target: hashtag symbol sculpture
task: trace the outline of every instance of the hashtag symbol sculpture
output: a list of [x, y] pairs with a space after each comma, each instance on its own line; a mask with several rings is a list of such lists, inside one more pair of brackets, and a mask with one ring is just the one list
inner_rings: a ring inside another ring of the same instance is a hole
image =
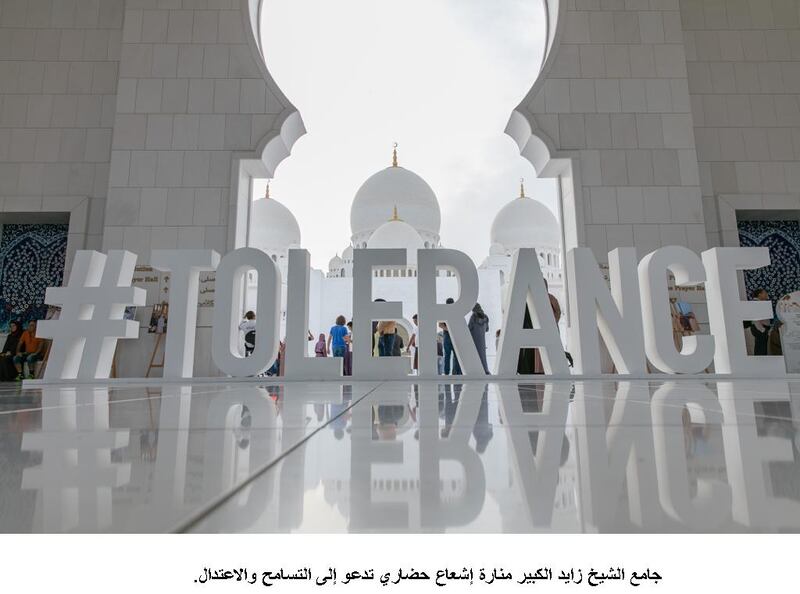
[[67, 286], [47, 288], [45, 301], [48, 305], [61, 305], [60, 318], [39, 322], [37, 336], [54, 339], [44, 375], [44, 380], [81, 379], [105, 379], [109, 377], [118, 338], [138, 338], [139, 326], [137, 322], [123, 319], [126, 305], [145, 305], [146, 291], [131, 286], [137, 255], [127, 251], [111, 250], [107, 256], [95, 251], [77, 251]]
[[107, 529], [112, 524], [115, 489], [130, 483], [131, 467], [129, 463], [112, 461], [112, 451], [129, 446], [131, 430], [112, 428], [109, 421], [109, 387], [45, 387], [42, 391], [41, 429], [23, 433], [21, 451], [35, 452], [41, 461], [39, 465], [24, 469], [22, 477], [22, 490], [36, 490], [35, 529], [44, 532], [62, 532], [69, 531], [94, 532]]

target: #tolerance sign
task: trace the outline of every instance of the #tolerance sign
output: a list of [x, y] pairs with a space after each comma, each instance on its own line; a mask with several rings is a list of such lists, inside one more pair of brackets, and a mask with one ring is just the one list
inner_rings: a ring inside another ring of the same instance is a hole
[[[570, 373], [535, 250], [524, 248], [515, 253], [494, 373], [506, 377], [515, 376], [520, 348], [539, 348], [546, 374], [555, 376], [596, 375], [602, 372], [600, 338], [605, 344], [620, 376], [648, 374], [648, 364], [664, 374], [699, 374], [713, 363], [717, 374], [763, 377], [786, 375], [782, 357], [748, 357], [741, 322], [773, 318], [769, 301], [741, 301], [736, 272], [770, 265], [767, 248], [712, 248], [699, 256], [683, 246], [668, 246], [656, 250], [637, 262], [635, 248], [619, 248], [609, 253], [609, 283], [605, 280], [590, 248], [573, 248], [566, 254], [567, 284], [570, 309], [570, 345], [575, 364]], [[152, 267], [170, 273], [170, 330], [166, 337], [164, 379], [192, 378], [199, 280], [201, 272], [216, 271], [216, 298], [213, 315], [212, 359], [222, 373], [235, 377], [257, 376], [267, 370], [279, 354], [280, 271], [269, 255], [255, 248], [241, 248], [222, 256], [212, 250], [153, 250]], [[44, 380], [108, 379], [117, 339], [138, 337], [138, 322], [123, 319], [125, 306], [145, 304], [145, 291], [130, 286], [137, 256], [131, 252], [114, 250], [105, 255], [94, 251], [78, 251], [67, 286], [47, 289], [46, 304], [62, 306], [59, 319], [40, 322], [38, 336], [54, 339]], [[451, 249], [422, 249], [418, 251], [418, 379], [437, 378], [437, 325], [446, 322], [465, 378], [486, 377], [465, 319], [478, 299], [478, 272], [467, 254]], [[375, 302], [372, 296], [373, 269], [405, 268], [406, 249], [355, 249], [353, 271], [353, 379], [383, 380], [408, 378], [411, 371], [408, 357], [372, 357], [372, 322], [383, 320], [402, 320], [404, 316], [402, 302]], [[342, 358], [310, 358], [307, 352], [310, 258], [307, 250], [289, 250], [285, 350], [285, 374], [288, 379], [322, 380], [342, 377]], [[671, 272], [677, 287], [704, 285], [708, 304], [710, 335], [684, 336], [681, 351], [674, 345], [667, 277]], [[244, 358], [240, 353], [238, 324], [246, 275], [251, 269], [258, 272], [256, 332], [258, 339], [252, 355]], [[452, 305], [437, 302], [435, 278], [442, 268], [451, 271], [459, 281], [459, 296]], [[527, 306], [534, 328], [522, 327]]]

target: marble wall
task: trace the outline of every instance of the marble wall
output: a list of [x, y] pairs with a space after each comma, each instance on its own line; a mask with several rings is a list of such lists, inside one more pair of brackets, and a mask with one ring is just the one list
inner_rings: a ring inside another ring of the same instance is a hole
[[228, 235], [236, 213], [239, 191], [249, 197], [248, 179], [239, 180], [239, 153], [256, 151], [262, 141], [279, 131], [290, 105], [270, 79], [248, 27], [248, 15], [241, 0], [130, 0], [126, 1], [107, 206], [105, 214], [103, 249], [124, 248], [139, 254], [141, 262], [148, 262], [150, 249], [209, 248], [224, 253], [234, 245], [244, 245]]
[[739, 246], [736, 210], [767, 210], [800, 209], [800, 3], [796, 0], [680, 0], [690, 91], [707, 233], [711, 245]]
[[70, 214], [69, 258], [76, 249], [101, 248], [106, 197], [108, 190], [110, 153], [113, 134], [122, 32], [124, 0], [0, 0], [0, 209], [5, 213], [57, 212]]
[[[541, 78], [513, 116], [508, 128], [519, 129], [513, 118], [524, 117], [532, 134], [547, 145], [549, 156], [532, 159], [531, 137], [510, 131], [542, 175], [562, 177], [562, 204], [565, 214], [567, 248], [577, 245], [591, 246], [599, 262], [607, 262], [607, 252], [617, 247], [634, 246], [643, 255], [663, 245], [684, 245], [697, 251], [707, 248], [682, 22], [678, 0], [563, 0], [557, 39]], [[556, 160], [569, 161], [569, 168], [551, 166]]]

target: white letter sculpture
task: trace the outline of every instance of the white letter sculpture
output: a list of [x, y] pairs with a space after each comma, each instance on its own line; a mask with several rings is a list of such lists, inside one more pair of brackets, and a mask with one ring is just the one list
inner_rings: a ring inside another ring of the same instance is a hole
[[644, 348], [641, 307], [636, 252], [635, 248], [618, 248], [609, 253], [610, 292], [591, 249], [587, 248], [573, 248], [567, 254], [567, 268], [569, 297], [572, 316], [570, 344], [574, 358], [574, 374], [602, 374], [599, 336], [601, 335], [618, 372], [622, 374], [646, 374], [647, 370]]
[[[558, 374], [569, 375], [569, 370], [550, 302], [538, 262], [538, 256], [533, 248], [521, 248], [514, 254], [511, 275], [509, 296], [507, 302], [503, 327], [498, 348], [496, 374], [507, 376], [516, 375], [520, 348], [539, 347], [544, 369], [547, 374]], [[526, 304], [529, 311], [533, 327], [532, 329], [523, 328]]]
[[307, 352], [309, 321], [310, 256], [308, 251], [303, 249], [290, 249], [289, 253], [287, 293], [287, 308], [285, 350], [285, 377], [290, 378], [300, 378], [310, 380], [333, 379], [341, 377], [343, 359], [332, 357], [308, 357]]
[[[220, 262], [216, 274], [216, 297], [213, 317], [212, 350], [213, 361], [222, 372], [235, 377], [256, 376], [269, 368], [278, 354], [279, 338], [280, 273], [272, 259], [263, 251], [253, 248], [240, 248], [225, 255]], [[239, 355], [240, 338], [238, 329], [242, 308], [242, 291], [247, 273], [251, 268], [258, 273], [256, 335], [256, 344], [252, 355], [246, 358]]]
[[742, 321], [771, 320], [773, 316], [772, 306], [769, 301], [740, 301], [737, 270], [757, 269], [771, 264], [768, 248], [714, 248], [701, 253], [707, 275], [706, 290], [711, 332], [717, 341], [714, 359], [716, 373], [751, 375], [768, 378], [787, 374], [782, 356], [748, 356]]
[[[418, 363], [420, 376], [429, 378], [438, 376], [437, 362], [437, 322], [446, 323], [464, 376], [485, 376], [486, 374], [465, 321], [465, 316], [470, 313], [478, 298], [479, 282], [477, 271], [473, 262], [466, 254], [452, 249], [426, 249], [418, 251], [418, 332], [417, 343], [419, 350]], [[458, 298], [451, 304], [437, 303], [436, 277], [439, 268], [448, 268], [456, 273], [459, 290]]]
[[705, 477], [696, 477], [696, 495], [692, 495], [688, 473], [683, 414], [688, 409], [691, 422], [706, 425], [724, 424], [722, 411], [717, 396], [703, 384], [666, 382], [661, 385], [652, 396], [651, 408], [654, 446], [660, 501], [665, 512], [674, 519], [686, 525], [710, 531], [721, 526], [730, 514], [731, 506], [731, 489], [727, 482]]
[[170, 272], [169, 295], [169, 331], [166, 337], [163, 378], [189, 378], [193, 376], [193, 371], [197, 317], [199, 278], [201, 271], [214, 271], [221, 257], [215, 250], [185, 250], [153, 250], [151, 254], [151, 265], [158, 270]]
[[372, 287], [373, 269], [377, 267], [390, 268], [406, 265], [406, 249], [355, 249], [353, 269], [353, 374], [359, 379], [383, 380], [407, 378], [410, 370], [408, 359], [403, 357], [372, 357], [373, 349], [372, 322], [382, 320], [399, 320], [403, 318], [402, 302], [372, 302]]
[[139, 322], [123, 319], [125, 307], [129, 305], [144, 306], [147, 295], [143, 289], [130, 287], [137, 256], [129, 251], [111, 250], [107, 256], [97, 251], [77, 251], [67, 286], [47, 288], [45, 299], [46, 304], [61, 306], [60, 318], [38, 322], [37, 337], [54, 339], [44, 375], [45, 380], [77, 379], [81, 380], [104, 379], [109, 377], [118, 338], [139, 338]]
[[687, 248], [679, 246], [666, 246], [658, 249], [644, 257], [639, 265], [639, 274], [646, 354], [651, 363], [665, 374], [694, 374], [702, 372], [710, 365], [714, 354], [714, 337], [705, 335], [701, 336], [684, 336], [681, 351], [677, 351], [673, 337], [673, 329], [668, 289], [667, 272], [673, 272], [676, 286], [691, 286], [703, 283], [706, 279], [705, 271], [699, 257]]

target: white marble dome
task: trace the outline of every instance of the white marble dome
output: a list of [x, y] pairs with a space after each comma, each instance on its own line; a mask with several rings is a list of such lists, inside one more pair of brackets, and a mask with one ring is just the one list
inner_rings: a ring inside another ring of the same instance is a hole
[[251, 232], [251, 246], [262, 250], [270, 254], [287, 250], [291, 247], [299, 247], [301, 243], [301, 235], [299, 226], [295, 217], [288, 208], [276, 200], [268, 196], [253, 201], [250, 226]]
[[371, 249], [404, 248], [407, 250], [407, 262], [409, 266], [416, 266], [417, 260], [417, 249], [424, 249], [424, 241], [418, 232], [409, 224], [403, 220], [394, 217], [391, 221], [385, 222], [375, 230], [367, 242], [367, 247]]
[[344, 262], [342, 258], [337, 255], [330, 259], [329, 264], [329, 271], [340, 270], [343, 266]]
[[396, 205], [406, 223], [431, 240], [438, 239], [441, 222], [441, 213], [437, 198], [430, 186], [418, 175], [407, 169], [397, 166], [390, 166], [367, 179], [358, 191], [352, 203], [350, 217], [353, 237], [358, 241], [359, 236], [373, 232], [386, 222], [388, 216]]
[[508, 203], [499, 211], [494, 220], [491, 229], [491, 245], [498, 244], [510, 252], [520, 248], [555, 249], [560, 249], [560, 226], [554, 214], [543, 203], [528, 197], [519, 197]]

